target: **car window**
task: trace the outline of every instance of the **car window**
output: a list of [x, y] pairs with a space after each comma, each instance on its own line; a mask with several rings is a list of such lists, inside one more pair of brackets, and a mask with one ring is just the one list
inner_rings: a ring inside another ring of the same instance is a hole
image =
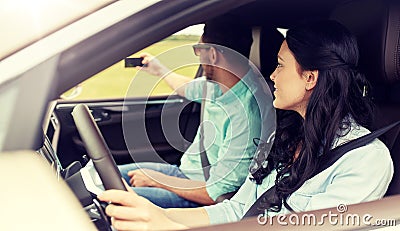
[[[139, 75], [137, 68], [125, 67], [125, 61], [123, 59], [106, 69], [89, 78], [75, 87], [62, 94], [60, 98], [64, 99], [73, 100], [108, 99], [113, 98], [122, 98], [128, 96], [127, 92], [129, 92], [129, 97], [133, 96], [138, 97], [176, 94], [164, 81], [159, 81], [158, 77], [153, 77], [141, 71]], [[203, 25], [196, 25], [187, 28], [168, 37], [128, 57], [139, 57], [140, 54], [145, 52], [155, 56], [159, 56], [161, 62], [169, 62], [168, 59], [178, 58], [175, 54], [184, 55], [186, 60], [194, 60], [198, 59], [193, 52], [188, 50], [191, 46], [199, 41]], [[192, 65], [187, 65], [174, 69], [175, 72], [189, 77], [194, 77], [198, 68], [197, 62]]]

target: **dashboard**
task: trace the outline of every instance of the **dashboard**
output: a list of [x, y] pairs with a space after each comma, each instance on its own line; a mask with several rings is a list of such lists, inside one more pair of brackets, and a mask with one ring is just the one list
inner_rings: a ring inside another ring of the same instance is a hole
[[59, 161], [51, 143], [49, 140], [48, 136], [44, 134], [43, 146], [38, 150], [36, 151], [50, 164], [51, 168], [58, 179], [60, 179], [63, 169]]
[[42, 127], [43, 131], [43, 135], [41, 138], [41, 142], [42, 146], [36, 152], [45, 159], [50, 165], [54, 173], [59, 181], [64, 169], [60, 162], [56, 153], [60, 129], [60, 125], [56, 116], [53, 112], [55, 107], [56, 103], [55, 101], [50, 103], [48, 109], [46, 113]]
[[49, 163], [52, 171], [59, 181], [65, 181], [73, 192], [92, 221], [100, 231], [111, 231], [112, 229], [108, 219], [104, 212], [105, 204], [100, 203], [97, 199], [96, 192], [100, 192], [102, 187], [102, 183], [93, 165], [90, 160], [84, 167], [78, 160], [65, 167], [63, 167], [57, 155], [57, 147], [61, 127], [57, 117], [53, 111], [56, 105], [56, 101], [49, 104], [47, 113], [45, 116], [43, 124], [43, 133], [41, 146], [36, 152]]

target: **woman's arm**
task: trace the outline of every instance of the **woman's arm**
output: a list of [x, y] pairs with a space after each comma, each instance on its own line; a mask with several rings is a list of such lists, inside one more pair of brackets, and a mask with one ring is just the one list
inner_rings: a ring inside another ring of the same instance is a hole
[[106, 207], [106, 214], [111, 217], [113, 227], [118, 230], [177, 230], [186, 229], [190, 227], [200, 226], [209, 224], [208, 216], [203, 208], [181, 209], [163, 209], [151, 203], [151, 202], [132, 191], [112, 190], [107, 190], [98, 196], [99, 200], [113, 203]]
[[190, 228], [194, 227], [203, 226], [209, 225], [210, 223], [208, 215], [205, 209], [201, 207], [199, 208], [176, 208], [166, 209], [165, 212], [168, 217], [169, 218], [174, 221], [183, 225]]

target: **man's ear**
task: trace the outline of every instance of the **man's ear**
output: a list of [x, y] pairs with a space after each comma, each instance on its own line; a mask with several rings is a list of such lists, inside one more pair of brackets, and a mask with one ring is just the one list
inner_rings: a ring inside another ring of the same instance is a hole
[[216, 65], [218, 60], [218, 56], [217, 51], [214, 47], [211, 47], [209, 52], [210, 64], [212, 65]]
[[318, 70], [313, 70], [315, 71], [305, 71], [304, 73], [306, 84], [306, 89], [307, 91], [311, 90], [316, 86], [318, 79], [318, 74], [319, 74]]

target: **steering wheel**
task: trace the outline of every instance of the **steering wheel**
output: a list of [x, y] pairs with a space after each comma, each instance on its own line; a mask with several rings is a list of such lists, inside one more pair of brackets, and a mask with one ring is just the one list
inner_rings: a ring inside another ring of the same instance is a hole
[[105, 189], [117, 189], [126, 191], [120, 172], [102, 135], [92, 115], [89, 110], [88, 106], [84, 104], [79, 104], [74, 107], [72, 114], [74, 120], [78, 131], [86, 147], [89, 156], [92, 160], [95, 168], [99, 175]]

